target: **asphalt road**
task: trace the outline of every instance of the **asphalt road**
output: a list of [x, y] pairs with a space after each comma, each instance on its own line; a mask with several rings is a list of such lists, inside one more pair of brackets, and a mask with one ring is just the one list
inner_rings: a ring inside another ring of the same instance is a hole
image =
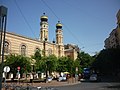
[[116, 83], [110, 82], [112, 83], [104, 82], [82, 82], [82, 83], [74, 85], [69, 86], [55, 87], [56, 88], [58, 89], [56, 90], [120, 90], [120, 83]]
[[[47, 87], [49, 86], [45, 86], [40, 89], [39, 89], [36, 87], [30, 86], [27, 88], [26, 86], [22, 87], [18, 86], [19, 87], [14, 87], [18, 90], [120, 90], [120, 83], [114, 82], [82, 82], [80, 83], [71, 85], [59, 86], [52, 86], [54, 87], [51, 86]], [[9, 90], [8, 88], [7, 90]]]

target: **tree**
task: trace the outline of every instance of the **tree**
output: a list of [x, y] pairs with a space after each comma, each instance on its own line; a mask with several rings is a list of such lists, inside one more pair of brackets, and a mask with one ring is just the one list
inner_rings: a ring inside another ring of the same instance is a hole
[[19, 55], [16, 55], [12, 54], [7, 56], [6, 57], [6, 61], [4, 62], [4, 66], [6, 66], [6, 65], [10, 67], [11, 68], [10, 72], [14, 74], [14, 78], [16, 76], [17, 70], [18, 65], [20, 68], [20, 72], [21, 76], [26, 70], [26, 72], [30, 72], [31, 70], [30, 58]]
[[57, 63], [57, 57], [55, 55], [51, 55], [47, 57], [41, 57], [41, 59], [37, 61], [36, 61], [35, 65], [36, 67], [36, 71], [38, 71], [45, 72], [46, 70], [50, 72], [55, 71], [56, 71]]
[[45, 72], [46, 70], [46, 63], [47, 57], [41, 57], [41, 59], [36, 61], [35, 65], [36, 67], [36, 71], [38, 71]]
[[58, 57], [58, 61], [57, 70], [59, 72], [70, 72], [70, 74], [75, 74], [76, 72], [76, 67], [79, 67], [81, 65], [77, 64], [78, 62], [71, 59], [72, 58], [66, 57], [60, 57], [59, 59]]
[[81, 64], [82, 69], [88, 67], [90, 67], [92, 63], [94, 60], [94, 58], [87, 53], [83, 52], [80, 52], [77, 59], [80, 61], [80, 66]]
[[[80, 61], [77, 59], [74, 61], [75, 73], [79, 74], [77, 73], [82, 73], [82, 70], [80, 65]], [[76, 73], [76, 68], [78, 68], [78, 71]]]
[[31, 58], [37, 60], [35, 61], [41, 60], [41, 55], [40, 51], [41, 53], [40, 49], [37, 49], [33, 56], [31, 56]]
[[66, 66], [67, 62], [67, 57], [60, 57], [58, 58], [57, 71], [60, 72], [66, 72], [67, 70]]
[[55, 55], [51, 55], [49, 56], [48, 56], [46, 61], [47, 69], [49, 72], [56, 71], [57, 65], [57, 57]]
[[34, 72], [39, 71], [40, 67], [41, 64], [42, 66], [44, 62], [42, 62], [41, 58], [42, 60], [41, 54], [41, 50], [40, 49], [36, 49], [36, 50], [33, 56], [31, 56], [31, 60], [32, 58], [33, 60], [32, 64], [34, 65], [34, 71], [33, 69]]
[[72, 75], [74, 72], [74, 62], [71, 58], [67, 57], [69, 58], [66, 58], [66, 62], [65, 63], [66, 67], [66, 71], [71, 73]]
[[114, 74], [119, 72], [120, 70], [120, 49], [118, 48], [115, 49], [113, 48], [109, 49], [104, 49], [100, 51], [102, 52], [98, 53], [100, 54], [96, 56], [96, 58], [95, 63], [94, 61], [92, 67], [99, 71], [100, 72], [106, 74], [113, 73], [111, 74], [115, 73]]

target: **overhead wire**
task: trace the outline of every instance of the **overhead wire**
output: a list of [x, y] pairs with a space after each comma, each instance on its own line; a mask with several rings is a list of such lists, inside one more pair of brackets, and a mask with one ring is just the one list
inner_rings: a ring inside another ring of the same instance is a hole
[[[77, 40], [78, 43], [82, 44], [82, 46], [82, 47], [86, 48], [86, 46], [83, 46], [83, 43], [81, 43], [77, 37], [76, 37], [77, 36], [73, 34], [73, 33], [67, 26], [64, 22], [62, 22], [66, 29], [66, 30], [70, 31], [69, 32], [73, 37], [73, 39], [74, 37], [76, 41]], [[50, 9], [52, 8], [43, 0], [41, 0], [49, 9], [59, 21], [60, 19], [57, 15], [53, 10], [54, 9]], [[103, 44], [101, 43], [98, 44], [97, 42], [96, 44], [89, 45], [92, 46], [98, 45], [96, 46]], [[82, 49], [83, 48], [81, 48], [81, 49]]]
[[23, 13], [16, 0], [14, 0], [14, 1], [16, 5], [16, 6], [21, 14], [25, 22], [29, 28], [35, 39], [36, 38], [37, 38], [31, 27]]
[[55, 16], [59, 21], [60, 19], [56, 14], [50, 7], [44, 0], [40, 0], [45, 4], [43, 5], [46, 5], [49, 9]]
[[[72, 33], [72, 31], [67, 26], [65, 23], [62, 22], [68, 32], [70, 33], [73, 38], [75, 38], [75, 40], [80, 44], [81, 44], [81, 47], [80, 50], [82, 50], [83, 51], [84, 48], [86, 48], [86, 46], [83, 45], [83, 43], [81, 43], [76, 35]], [[48, 8], [59, 21], [60, 19], [54, 11], [44, 0], [41, 0], [44, 3], [44, 5], [46, 5]], [[96, 44], [91, 44], [91, 45], [89, 45], [91, 48], [92, 46], [98, 46], [98, 45], [102, 45], [102, 43], [99, 43], [100, 44], [96, 43]], [[91, 53], [89, 50], [89, 53]], [[94, 52], [94, 54], [97, 52]], [[96, 17], [97, 18], [97, 17]], [[87, 47], [88, 48], [88, 47]], [[93, 53], [93, 52], [92, 53]]]
[[49, 5], [43, 0], [41, 0], [44, 4], [44, 6], [45, 4], [48, 8], [58, 20], [59, 22], [60, 20], [65, 27], [67, 31], [68, 29], [68, 31], [73, 37], [74, 39], [75, 37], [75, 41], [76, 39], [78, 43], [82, 44], [84, 43], [81, 43], [77, 37], [76, 38], [76, 34], [75, 36], [70, 29], [69, 29], [65, 23], [63, 23], [57, 15]]
[[[68, 7], [72, 9], [76, 9], [74, 10], [78, 9], [79, 11], [79, 8], [78, 7], [74, 8], [71, 7], [75, 7], [74, 6], [70, 4], [65, 0], [63, 0], [65, 5], [66, 3]], [[84, 11], [84, 10], [81, 9], [83, 14], [86, 15], [86, 18], [87, 16], [88, 15], [95, 18], [97, 21], [99, 17], [95, 16], [93, 16], [89, 13]], [[104, 44], [102, 43], [95, 43], [88, 46], [91, 46], [96, 45], [96, 46]], [[87, 13], [88, 14], [86, 14], [86, 13]]]
[[[14, 0], [17, 7], [23, 18], [25, 22], [28, 26], [35, 38], [36, 38], [36, 36], [31, 27], [23, 13], [16, 0]], [[76, 38], [76, 36], [67, 26], [64, 22], [62, 22], [66, 29], [71, 35], [74, 39], [75, 37], [75, 39], [78, 43], [83, 45], [84, 44], [80, 42], [78, 38], [77, 36]], [[49, 9], [58, 20], [59, 22], [60, 20], [60, 19], [51, 7], [43, 0], [41, 0], [45, 6]], [[87, 47], [83, 46], [81, 46], [85, 48]]]

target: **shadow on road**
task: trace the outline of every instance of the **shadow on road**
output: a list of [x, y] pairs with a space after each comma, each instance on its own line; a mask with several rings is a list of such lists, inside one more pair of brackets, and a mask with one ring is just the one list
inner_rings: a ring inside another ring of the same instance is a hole
[[[120, 83], [120, 79], [114, 76], [99, 76], [97, 81], [93, 81], [95, 82], [99, 82], [110, 83], [110, 82], [115, 83]], [[82, 80], [80, 81], [82, 82], [92, 82], [88, 79], [84, 79]]]
[[106, 87], [109, 88], [114, 89], [112, 88], [116, 89], [120, 89], [120, 83], [119, 85], [109, 86]]

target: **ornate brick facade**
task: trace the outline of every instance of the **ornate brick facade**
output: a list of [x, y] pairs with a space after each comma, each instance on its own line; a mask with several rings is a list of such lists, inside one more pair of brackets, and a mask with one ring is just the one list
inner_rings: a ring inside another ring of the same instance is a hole
[[[70, 50], [65, 50], [63, 42], [63, 34], [62, 25], [59, 21], [56, 25], [56, 44], [54, 40], [54, 42], [49, 42], [48, 37], [48, 18], [45, 14], [39, 19], [41, 19], [40, 26], [40, 35], [39, 40], [34, 39], [19, 35], [14, 33], [8, 32], [6, 32], [5, 48], [5, 55], [7, 55], [11, 53], [13, 54], [24, 55], [29, 57], [34, 54], [37, 49], [40, 49], [41, 51], [41, 55], [45, 55], [44, 54], [47, 56], [51, 54], [53, 54], [57, 56], [57, 57], [68, 56], [67, 52], [68, 53], [73, 53], [70, 57], [75, 60], [77, 57], [77, 52], [74, 48], [70, 48], [74, 50], [70, 51], [72, 50], [68, 51]], [[45, 53], [43, 54], [42, 50], [43, 51], [44, 49]]]

